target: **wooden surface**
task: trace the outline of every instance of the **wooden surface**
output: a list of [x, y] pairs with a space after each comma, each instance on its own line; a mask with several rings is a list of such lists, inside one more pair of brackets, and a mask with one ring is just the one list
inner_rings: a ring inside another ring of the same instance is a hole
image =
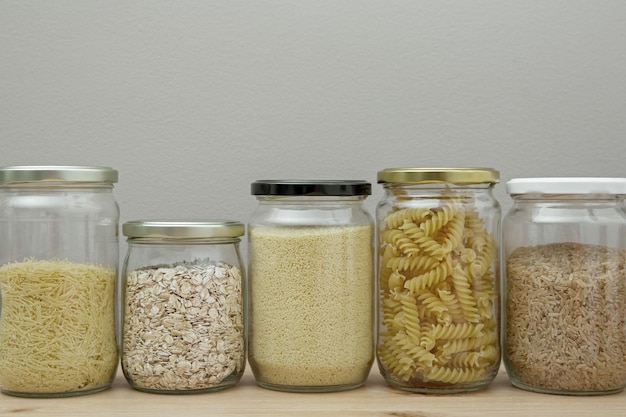
[[32, 399], [13, 397], [4, 394], [0, 396], [0, 415], [31, 416], [155, 416], [320, 416], [386, 416], [409, 417], [482, 416], [569, 416], [595, 417], [626, 416], [626, 393], [603, 396], [575, 397], [532, 393], [517, 389], [511, 386], [503, 369], [488, 389], [474, 393], [447, 395], [426, 395], [407, 393], [388, 387], [374, 366], [365, 387], [345, 392], [308, 394], [275, 392], [257, 387], [251, 373], [248, 369], [241, 381], [233, 388], [219, 392], [190, 395], [167, 395], [143, 393], [130, 389], [120, 371], [111, 389], [100, 393], [76, 397], [52, 399]]

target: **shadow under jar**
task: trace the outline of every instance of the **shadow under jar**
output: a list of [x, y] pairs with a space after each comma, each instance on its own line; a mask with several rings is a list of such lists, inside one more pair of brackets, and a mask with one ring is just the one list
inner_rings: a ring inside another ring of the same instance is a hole
[[531, 391], [555, 394], [582, 395], [610, 394], [622, 391], [626, 384], [626, 217], [623, 204], [626, 191], [626, 178], [584, 178], [520, 178], [509, 181], [506, 188], [515, 203], [505, 217], [503, 226], [505, 271], [504, 362], [509, 377], [514, 386]]
[[244, 277], [238, 245], [245, 228], [241, 222], [225, 220], [193, 221], [142, 220], [123, 223], [123, 233], [128, 239], [128, 252], [124, 263], [122, 301], [122, 369], [129, 384], [137, 390], [165, 394], [187, 394], [215, 391], [233, 387], [243, 375], [245, 364], [245, 300]]

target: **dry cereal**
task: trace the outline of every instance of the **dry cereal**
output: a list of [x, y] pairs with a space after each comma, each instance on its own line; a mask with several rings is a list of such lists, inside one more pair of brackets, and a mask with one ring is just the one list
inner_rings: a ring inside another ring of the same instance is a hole
[[124, 373], [133, 386], [139, 389], [168, 391], [177, 390], [202, 390], [216, 387], [232, 374], [237, 374], [244, 366], [245, 354], [241, 271], [235, 266], [219, 262], [193, 261], [166, 266], [162, 265], [128, 271], [125, 289], [122, 362]]

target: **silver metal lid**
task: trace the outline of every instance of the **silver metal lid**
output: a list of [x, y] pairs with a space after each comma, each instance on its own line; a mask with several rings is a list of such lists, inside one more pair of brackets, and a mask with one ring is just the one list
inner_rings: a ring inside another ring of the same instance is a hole
[[228, 220], [188, 221], [172, 220], [135, 220], [124, 223], [122, 227], [122, 231], [124, 235], [130, 238], [181, 238], [233, 238], [241, 236], [245, 233], [245, 228], [244, 224], [238, 221]]
[[116, 183], [118, 180], [118, 172], [110, 167], [92, 166], [6, 166], [0, 168], [0, 183], [17, 183], [40, 182], [93, 182]]

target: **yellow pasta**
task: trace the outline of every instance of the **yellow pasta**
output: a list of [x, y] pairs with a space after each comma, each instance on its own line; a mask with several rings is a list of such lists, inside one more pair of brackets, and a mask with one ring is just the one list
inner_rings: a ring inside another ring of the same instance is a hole
[[480, 368], [451, 368], [447, 367], [433, 366], [425, 379], [427, 380], [438, 381], [453, 384], [461, 382], [470, 382], [484, 378], [486, 373], [484, 369]]
[[433, 211], [432, 216], [421, 223], [420, 228], [422, 228], [427, 236], [432, 236], [450, 221], [454, 215], [458, 212], [461, 206], [457, 204], [451, 204], [440, 207], [437, 211]]
[[384, 218], [384, 226], [380, 232], [380, 252], [379, 275], [380, 307], [383, 327], [379, 334], [378, 359], [387, 376], [408, 386], [425, 387], [430, 383], [454, 385], [480, 382], [495, 374], [499, 359], [498, 326], [496, 322], [497, 296], [494, 265], [496, 250], [495, 239], [486, 228], [476, 209], [461, 201], [450, 199], [443, 206], [427, 208], [395, 208]]
[[442, 260], [446, 255], [446, 251], [442, 245], [431, 236], [425, 236], [416, 240], [415, 243], [418, 247], [424, 254], [428, 254], [430, 257], [438, 260]]
[[447, 340], [443, 345], [439, 346], [439, 351], [442, 356], [449, 356], [456, 353], [471, 351], [487, 347], [491, 345], [495, 345], [497, 337], [492, 331], [481, 336], [462, 339], [455, 339]]
[[22, 262], [10, 263], [0, 267], [0, 285], [2, 289], [2, 312], [0, 320], [0, 386], [7, 392], [26, 394], [59, 394], [104, 389], [111, 383], [117, 366], [118, 355], [115, 337], [114, 310], [114, 296], [116, 273], [114, 269], [91, 264], [75, 263], [64, 260], [30, 260]]
[[464, 228], [465, 228], [465, 210], [463, 209], [458, 211], [456, 215], [446, 224], [446, 233], [442, 247], [446, 250], [446, 254], [458, 248], [462, 244]]
[[435, 339], [466, 339], [470, 337], [478, 337], [483, 335], [484, 324], [462, 323], [464, 324], [457, 324], [445, 325], [441, 324], [433, 325], [428, 332]]
[[403, 317], [407, 335], [414, 343], [419, 344], [420, 342], [420, 315], [414, 299], [409, 293], [405, 291], [397, 296], [402, 306]]
[[431, 257], [417, 256], [407, 257], [397, 256], [388, 259], [385, 263], [385, 257], [381, 262], [388, 270], [395, 271], [405, 271], [409, 270], [414, 271], [429, 271], [436, 267], [440, 262], [436, 259]]
[[[383, 290], [388, 290], [388, 287], [386, 287], [387, 281], [392, 271], [393, 270], [387, 267], [382, 267], [384, 268], [380, 268], [378, 277], [380, 282], [380, 288]], [[383, 252], [381, 261], [381, 265], [385, 265], [391, 258], [399, 256], [396, 249], [391, 245], [387, 245]]]
[[388, 243], [394, 245], [398, 249], [400, 253], [405, 255], [418, 253], [419, 247], [417, 243], [407, 236], [402, 230], [396, 229], [391, 229], [383, 235], [384, 240]]
[[449, 317], [449, 308], [441, 300], [438, 296], [429, 291], [425, 291], [417, 297], [418, 302], [421, 302], [424, 306], [426, 311], [427, 311], [436, 317], [441, 317], [443, 322], [449, 323], [451, 319], [447, 317]]
[[482, 357], [480, 352], [470, 351], [472, 352], [463, 352], [452, 355], [448, 361], [446, 366], [453, 368], [478, 368], [483, 366], [481, 360]]
[[401, 290], [406, 280], [406, 277], [398, 271], [396, 270], [395, 270], [389, 275], [388, 280], [388, 288], [391, 290], [396, 291]]
[[447, 277], [450, 271], [450, 264], [446, 262], [447, 263], [439, 263], [436, 267], [405, 282], [404, 286], [412, 292], [413, 294], [418, 295], [426, 289], [434, 286], [444, 281]]
[[450, 289], [439, 289], [438, 292], [440, 298], [443, 304], [447, 306], [449, 311], [452, 318], [452, 323], [458, 323], [463, 321], [464, 319], [463, 311], [461, 307], [460, 303], [457, 297], [452, 293]]
[[385, 221], [389, 229], [394, 229], [398, 228], [406, 221], [420, 221], [426, 217], [431, 213], [429, 209], [420, 207], [418, 208], [410, 208], [402, 209], [392, 213], [386, 217]]
[[458, 266], [451, 272], [451, 277], [455, 295], [458, 300], [462, 310], [465, 321], [475, 323], [480, 322], [481, 316], [476, 304], [469, 281], [468, 280], [462, 270], [458, 270]]

